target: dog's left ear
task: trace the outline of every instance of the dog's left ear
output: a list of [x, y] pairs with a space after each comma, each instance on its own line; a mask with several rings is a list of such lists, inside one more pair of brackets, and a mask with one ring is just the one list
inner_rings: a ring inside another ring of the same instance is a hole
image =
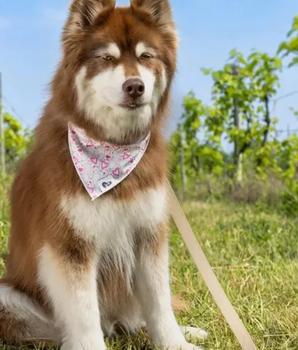
[[168, 0], [131, 0], [131, 7], [135, 14], [143, 20], [152, 22], [160, 27], [163, 31], [170, 31], [175, 32], [175, 25], [173, 19], [171, 6]]

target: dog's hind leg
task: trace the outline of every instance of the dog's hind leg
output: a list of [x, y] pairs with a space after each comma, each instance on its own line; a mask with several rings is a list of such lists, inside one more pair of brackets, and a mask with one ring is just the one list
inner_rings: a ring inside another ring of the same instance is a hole
[[51, 344], [59, 343], [59, 335], [53, 324], [41, 307], [33, 300], [23, 293], [16, 290], [10, 285], [4, 281], [0, 281], [0, 337], [5, 343], [12, 344], [23, 344], [27, 343], [38, 344], [42, 343]]

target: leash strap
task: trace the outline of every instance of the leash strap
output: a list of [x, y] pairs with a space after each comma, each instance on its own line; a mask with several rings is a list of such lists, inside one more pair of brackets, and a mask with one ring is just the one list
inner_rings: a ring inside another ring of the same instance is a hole
[[170, 200], [171, 214], [194, 261], [216, 303], [239, 342], [243, 350], [256, 350], [256, 347], [247, 330], [227, 297], [211, 267], [202, 249], [196, 238], [190, 225], [178, 200], [171, 186], [170, 187]]

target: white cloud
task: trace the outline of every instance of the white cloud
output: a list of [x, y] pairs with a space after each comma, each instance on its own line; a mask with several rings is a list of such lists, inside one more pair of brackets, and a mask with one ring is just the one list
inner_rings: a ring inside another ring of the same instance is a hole
[[2, 17], [0, 17], [0, 32], [9, 30], [11, 27], [11, 21], [9, 19]]

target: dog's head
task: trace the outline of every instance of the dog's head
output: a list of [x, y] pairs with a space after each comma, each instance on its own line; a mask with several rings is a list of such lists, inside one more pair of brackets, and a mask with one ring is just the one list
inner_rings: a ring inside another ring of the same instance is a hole
[[68, 89], [68, 99], [71, 98], [70, 104], [74, 104], [81, 117], [88, 123], [100, 128], [107, 140], [120, 143], [128, 139], [134, 139], [149, 131], [150, 127], [167, 100], [176, 65], [177, 38], [170, 5], [168, 0], [131, 0], [131, 7], [115, 7], [115, 0], [74, 0], [70, 6], [70, 13], [62, 35], [63, 51], [63, 59], [58, 80], [64, 80], [64, 90]]

